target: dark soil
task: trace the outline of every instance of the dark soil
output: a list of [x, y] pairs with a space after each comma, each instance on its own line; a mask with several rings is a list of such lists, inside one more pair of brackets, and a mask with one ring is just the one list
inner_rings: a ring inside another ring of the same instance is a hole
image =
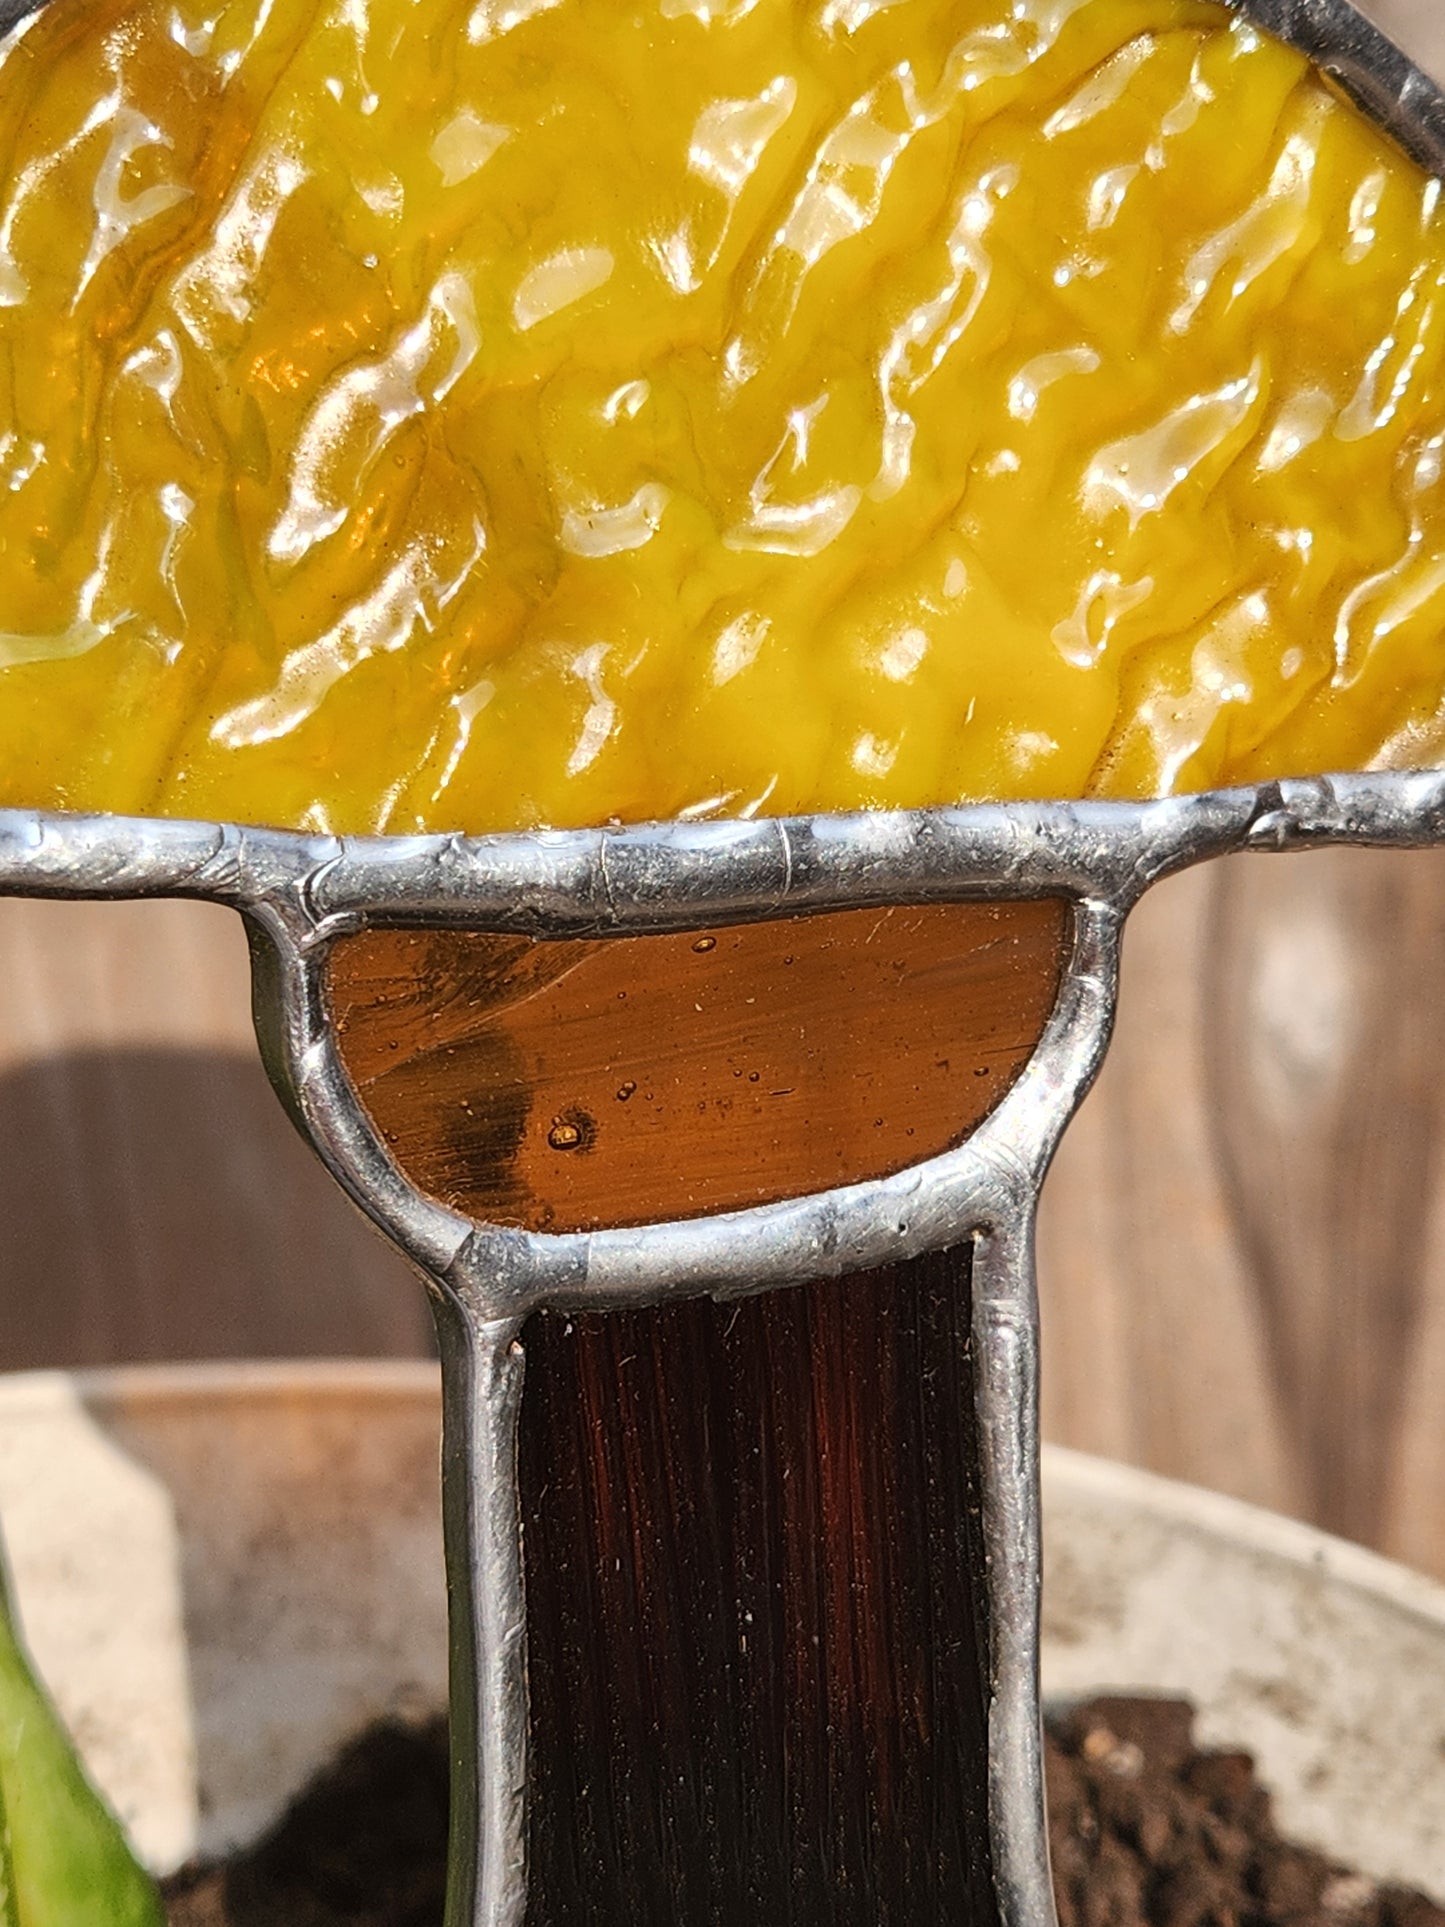
[[[1164, 1700], [1100, 1699], [1076, 1709], [1050, 1731], [1048, 1752], [1050, 1826], [1061, 1927], [1445, 1927], [1445, 1910], [1419, 1895], [1377, 1884], [1279, 1836], [1249, 1755], [1196, 1750], [1189, 1706]], [[167, 1884], [170, 1927], [439, 1927], [442, 1914], [447, 1797], [447, 1757], [442, 1726], [418, 1730], [383, 1727], [357, 1741], [301, 1798], [261, 1846], [221, 1868], [186, 1870]]]
[[1078, 1708], [1050, 1734], [1048, 1757], [1049, 1823], [1061, 1927], [1320, 1927], [1445, 1927], [1445, 1910], [1418, 1894], [1379, 1885], [1314, 1851], [1282, 1840], [1273, 1824], [1269, 1794], [1256, 1780], [1253, 1759], [1243, 1752], [1204, 1752], [1193, 1746], [1191, 1707], [1167, 1700], [1099, 1699]]
[[170, 1927], [440, 1927], [443, 1912], [448, 1801], [448, 1761], [445, 1724], [439, 1720], [419, 1729], [383, 1725], [360, 1737], [308, 1788], [262, 1843], [219, 1868], [184, 1870], [165, 1885]]

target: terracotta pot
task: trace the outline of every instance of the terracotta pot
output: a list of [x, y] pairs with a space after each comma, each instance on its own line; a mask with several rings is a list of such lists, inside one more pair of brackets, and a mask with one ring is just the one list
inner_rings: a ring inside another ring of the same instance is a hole
[[[94, 1772], [157, 1871], [253, 1838], [348, 1735], [382, 1715], [420, 1716], [445, 1703], [445, 1605], [437, 1511], [437, 1374], [425, 1364], [310, 1364], [183, 1367], [0, 1377], [0, 1507], [27, 1639]], [[1111, 1689], [1185, 1693], [1200, 1706], [1203, 1738], [1255, 1751], [1287, 1829], [1378, 1876], [1405, 1879], [1445, 1898], [1445, 1590], [1351, 1546], [1240, 1503], [1056, 1449], [1046, 1454], [1045, 1692], [1055, 1698]]]

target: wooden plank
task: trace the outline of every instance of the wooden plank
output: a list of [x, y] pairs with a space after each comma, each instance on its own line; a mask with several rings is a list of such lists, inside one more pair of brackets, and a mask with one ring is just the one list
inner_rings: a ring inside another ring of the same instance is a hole
[[0, 901], [0, 1369], [172, 1357], [415, 1352], [429, 1343], [423, 1293], [404, 1265], [348, 1204], [291, 1128], [265, 1081], [250, 1033], [247, 946], [235, 916], [212, 906], [178, 903], [77, 905]]
[[1051, 1436], [1281, 1507], [1445, 1573], [1445, 1429], [1438, 1392], [1445, 1356], [1445, 853], [1355, 852], [1230, 861], [1170, 883], [1145, 902], [1128, 936], [1120, 1028], [1109, 1064], [1062, 1152], [1046, 1193], [1040, 1241], [1046, 1328], [1045, 1424]]

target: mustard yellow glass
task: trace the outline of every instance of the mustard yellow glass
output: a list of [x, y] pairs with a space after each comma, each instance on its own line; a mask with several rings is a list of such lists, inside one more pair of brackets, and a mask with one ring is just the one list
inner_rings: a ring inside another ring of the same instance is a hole
[[346, 831], [508, 827], [1054, 795], [1140, 796], [1285, 773], [1432, 761], [1442, 748], [1442, 232], [1437, 189], [1286, 48], [1201, 0], [647, 0], [482, 0], [302, 6], [295, 0], [52, 0], [0, 58], [0, 802], [247, 820]]

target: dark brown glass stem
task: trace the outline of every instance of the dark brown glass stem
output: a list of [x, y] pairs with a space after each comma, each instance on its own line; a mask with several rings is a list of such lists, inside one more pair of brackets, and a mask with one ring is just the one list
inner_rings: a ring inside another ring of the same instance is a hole
[[719, 1306], [708, 1301], [580, 1317], [541, 1313], [528, 1323], [519, 1461], [525, 1545], [531, 1708], [529, 1927], [988, 1927], [995, 1923], [986, 1831], [986, 1723], [966, 1252]]

